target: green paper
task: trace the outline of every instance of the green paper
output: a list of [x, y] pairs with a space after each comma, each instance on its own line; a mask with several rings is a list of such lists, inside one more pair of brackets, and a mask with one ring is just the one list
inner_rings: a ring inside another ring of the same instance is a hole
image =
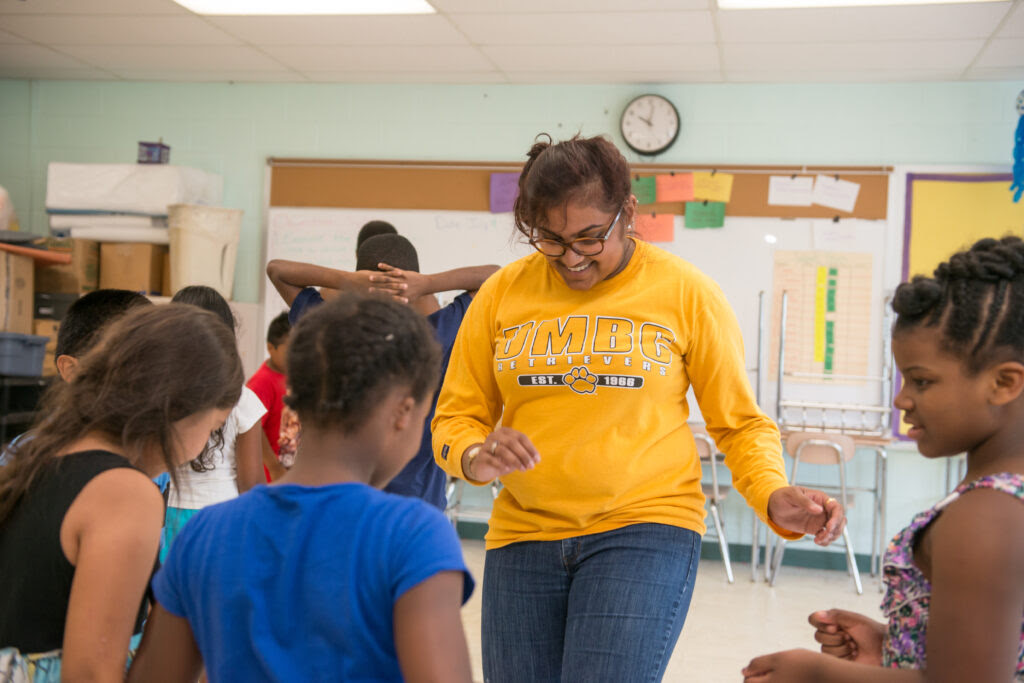
[[724, 224], [725, 210], [725, 202], [713, 202], [694, 201], [685, 203], [685, 228], [722, 228]]
[[639, 205], [653, 204], [656, 200], [656, 176], [646, 176], [632, 179], [632, 192], [636, 197]]

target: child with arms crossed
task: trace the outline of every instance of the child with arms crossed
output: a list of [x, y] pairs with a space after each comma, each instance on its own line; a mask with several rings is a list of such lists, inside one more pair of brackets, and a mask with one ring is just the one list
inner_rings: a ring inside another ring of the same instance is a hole
[[1017, 236], [983, 240], [938, 266], [932, 278], [920, 276], [898, 287], [892, 305], [898, 316], [893, 331], [893, 354], [905, 381], [894, 403], [904, 414], [920, 453], [929, 459], [967, 453], [967, 476], [951, 495], [918, 516], [891, 541], [884, 563], [885, 596], [882, 605], [889, 624], [880, 623], [859, 614], [838, 610], [819, 611], [809, 616], [824, 655], [798, 649], [755, 658], [743, 671], [745, 682], [858, 681], [999, 682], [1024, 681], [1024, 401], [1024, 243]]
[[304, 429], [295, 464], [281, 480], [200, 512], [185, 528], [153, 583], [157, 601], [129, 676], [129, 681], [194, 681], [204, 663], [211, 682], [270, 680], [422, 681], [470, 682], [472, 674], [458, 606], [472, 593], [473, 581], [466, 569], [456, 534], [443, 515], [422, 501], [379, 491], [415, 455], [438, 376], [440, 351], [428, 323], [401, 304], [381, 298], [353, 294], [328, 303], [307, 314], [292, 333], [287, 365], [291, 391], [286, 401], [297, 413]]
[[233, 336], [215, 316], [191, 307], [171, 305], [133, 309], [108, 328], [95, 348], [78, 359], [74, 380], [56, 384], [47, 395], [31, 438], [14, 450], [10, 464], [0, 470], [0, 656], [0, 680], [55, 681], [123, 681], [130, 636], [139, 629], [144, 612], [143, 595], [155, 565], [163, 515], [163, 500], [151, 478], [196, 457], [237, 401], [244, 377]]

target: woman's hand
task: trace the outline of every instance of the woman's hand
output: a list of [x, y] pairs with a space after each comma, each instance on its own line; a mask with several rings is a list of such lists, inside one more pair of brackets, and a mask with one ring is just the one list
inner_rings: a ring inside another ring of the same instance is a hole
[[423, 295], [432, 293], [429, 288], [429, 276], [413, 271], [402, 270], [384, 263], [379, 263], [378, 267], [381, 272], [375, 272], [369, 276], [370, 286], [369, 291], [385, 293], [404, 303], [414, 301]]
[[515, 471], [523, 471], [531, 469], [540, 462], [540, 454], [526, 435], [514, 429], [500, 426], [487, 437], [473, 458], [468, 457], [475, 446], [466, 449], [462, 457], [462, 468], [465, 475], [473, 481], [484, 482], [495, 479]]
[[815, 543], [825, 546], [831, 543], [841, 534], [846, 522], [844, 510], [837, 500], [820, 491], [797, 486], [788, 486], [776, 490], [770, 496], [768, 506], [768, 517], [775, 524], [787, 530], [814, 536]]
[[821, 644], [821, 652], [839, 658], [875, 666], [881, 666], [883, 642], [887, 631], [886, 625], [858, 613], [836, 609], [813, 612], [809, 617], [809, 623], [816, 628], [815, 640]]

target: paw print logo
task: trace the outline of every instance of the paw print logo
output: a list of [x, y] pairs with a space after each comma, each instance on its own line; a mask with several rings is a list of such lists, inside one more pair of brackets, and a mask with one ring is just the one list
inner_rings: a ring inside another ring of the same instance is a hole
[[595, 393], [598, 377], [590, 372], [586, 367], [581, 366], [572, 368], [570, 372], [566, 373], [563, 377], [563, 381], [567, 385], [575, 392], [581, 394]]

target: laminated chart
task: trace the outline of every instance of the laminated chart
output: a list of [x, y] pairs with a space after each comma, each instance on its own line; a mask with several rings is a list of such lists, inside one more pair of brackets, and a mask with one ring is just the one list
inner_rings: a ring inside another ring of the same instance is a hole
[[872, 255], [868, 253], [807, 251], [775, 251], [774, 260], [771, 349], [768, 361], [772, 378], [777, 379], [779, 350], [782, 292], [787, 292], [787, 314], [785, 334], [785, 373], [795, 381], [828, 382], [832, 376], [845, 383], [851, 381], [842, 377], [869, 375], [869, 355], [871, 322]]

